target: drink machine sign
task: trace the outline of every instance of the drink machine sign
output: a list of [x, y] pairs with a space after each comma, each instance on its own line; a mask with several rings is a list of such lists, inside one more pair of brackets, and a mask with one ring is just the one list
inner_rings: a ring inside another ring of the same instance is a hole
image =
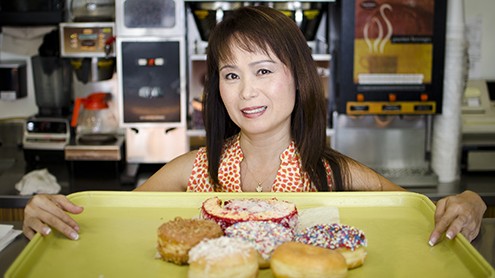
[[386, 83], [409, 84], [431, 84], [433, 35], [433, 1], [418, 3], [413, 9], [396, 1], [390, 0], [382, 3], [365, 4], [368, 2], [356, 3], [354, 78], [354, 82], [360, 84]]
[[183, 122], [181, 107], [182, 89], [181, 84], [180, 41], [169, 40], [171, 41], [136, 41], [130, 40], [121, 42], [122, 64], [123, 118], [124, 124], [149, 123], [158, 123], [175, 125], [179, 125]]
[[[342, 77], [339, 110], [348, 114], [432, 114], [440, 112], [442, 95], [443, 69], [443, 56], [445, 29], [445, 1], [421, 0], [358, 0], [354, 1], [343, 1], [343, 17], [349, 16], [354, 20], [343, 20], [342, 53], [348, 64], [341, 69], [344, 73]], [[349, 30], [353, 30], [354, 36], [348, 39]], [[351, 45], [351, 48], [344, 47]]]

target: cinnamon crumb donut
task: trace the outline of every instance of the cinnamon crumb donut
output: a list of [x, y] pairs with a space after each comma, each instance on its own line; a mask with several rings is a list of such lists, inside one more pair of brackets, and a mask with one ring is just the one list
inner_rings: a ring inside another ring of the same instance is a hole
[[351, 269], [362, 265], [367, 255], [366, 247], [367, 243], [364, 233], [360, 230], [351, 226], [334, 223], [329, 225], [327, 224], [314, 225], [305, 229], [301, 232], [295, 235], [295, 241], [325, 248], [338, 251], [345, 257], [349, 269]]
[[174, 220], [166, 222], [159, 227], [157, 233], [158, 234], [157, 249], [162, 259], [180, 265], [186, 264], [188, 260], [188, 251], [202, 240], [206, 238], [214, 238], [222, 236], [223, 232], [219, 226], [214, 221], [199, 219], [183, 219], [177, 216]]
[[268, 268], [270, 265], [270, 258], [275, 249], [280, 245], [285, 242], [291, 241], [293, 238], [293, 233], [287, 228], [279, 224], [273, 222], [259, 221], [248, 221], [246, 222], [238, 222], [229, 227], [225, 231], [225, 235], [229, 237], [240, 238], [245, 240], [251, 244], [259, 253], [258, 259], [260, 268]]
[[239, 238], [232, 238], [224, 236], [217, 238], [203, 240], [189, 251], [189, 261], [188, 278], [228, 278], [232, 277], [241, 278], [253, 278], [257, 277], [258, 271], [258, 258], [257, 251], [247, 242]]
[[299, 242], [286, 242], [279, 246], [274, 252], [271, 259], [271, 270], [276, 278], [294, 278], [307, 277], [330, 278], [336, 278], [345, 277], [348, 271], [346, 262], [344, 257], [337, 251], [316, 246], [304, 244]]

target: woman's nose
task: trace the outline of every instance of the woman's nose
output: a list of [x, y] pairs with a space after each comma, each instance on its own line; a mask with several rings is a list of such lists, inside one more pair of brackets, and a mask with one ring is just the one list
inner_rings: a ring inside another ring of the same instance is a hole
[[256, 92], [255, 86], [253, 86], [252, 82], [251, 82], [247, 80], [243, 80], [241, 83], [240, 94], [240, 98], [244, 100], [248, 100], [256, 96], [257, 94], [257, 90]]

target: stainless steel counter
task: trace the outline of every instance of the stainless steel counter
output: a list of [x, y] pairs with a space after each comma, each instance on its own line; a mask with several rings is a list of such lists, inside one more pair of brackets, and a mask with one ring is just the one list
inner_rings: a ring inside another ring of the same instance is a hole
[[[485, 218], [482, 223], [480, 233], [476, 239], [472, 243], [473, 245], [484, 258], [495, 268], [495, 218]], [[0, 274], [3, 276], [10, 266], [28, 243], [30, 241], [22, 235], [19, 235], [10, 245], [0, 252]], [[17, 229], [21, 229], [21, 222], [8, 222], [0, 224], [12, 224]]]

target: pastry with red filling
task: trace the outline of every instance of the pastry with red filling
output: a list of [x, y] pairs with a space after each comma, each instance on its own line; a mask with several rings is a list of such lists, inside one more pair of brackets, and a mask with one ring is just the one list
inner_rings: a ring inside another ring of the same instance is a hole
[[212, 220], [221, 226], [223, 230], [232, 225], [238, 222], [253, 221], [271, 221], [282, 225], [290, 230], [294, 231], [298, 221], [298, 212], [296, 206], [292, 202], [277, 200], [276, 198], [266, 199], [248, 198], [227, 200], [223, 202], [217, 197], [212, 197], [203, 202], [200, 212], [200, 218]]

